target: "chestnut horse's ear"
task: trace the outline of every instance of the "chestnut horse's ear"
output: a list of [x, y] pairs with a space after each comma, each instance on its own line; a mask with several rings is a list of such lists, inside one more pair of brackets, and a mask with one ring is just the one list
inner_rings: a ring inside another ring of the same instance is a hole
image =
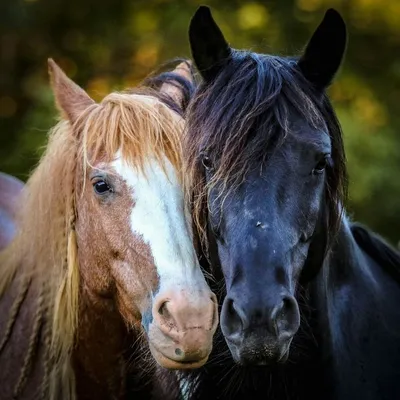
[[347, 41], [346, 25], [340, 14], [335, 9], [328, 9], [322, 21], [311, 38], [303, 54], [299, 60], [298, 65], [304, 76], [319, 89], [324, 89], [330, 85], [336, 73], [340, 66], [346, 49]]
[[200, 6], [190, 21], [189, 32], [189, 38], [192, 56], [196, 66], [205, 81], [211, 81], [218, 73], [223, 65], [231, 56], [231, 49], [213, 18], [209, 7], [205, 6]]
[[63, 71], [52, 59], [48, 59], [48, 69], [51, 83], [57, 107], [64, 118], [69, 120], [72, 125], [85, 109], [90, 105], [94, 104], [94, 100], [91, 99], [86, 92], [69, 78], [66, 75]]
[[[164, 82], [160, 88], [160, 92], [164, 93], [171, 97], [177, 104], [181, 105], [184, 99], [184, 95], [182, 91], [179, 87], [168, 82]], [[194, 80], [193, 79], [193, 75], [191, 69], [191, 60], [186, 60], [178, 65], [172, 72], [173, 73], [180, 76], [185, 79], [189, 82], [193, 84]]]

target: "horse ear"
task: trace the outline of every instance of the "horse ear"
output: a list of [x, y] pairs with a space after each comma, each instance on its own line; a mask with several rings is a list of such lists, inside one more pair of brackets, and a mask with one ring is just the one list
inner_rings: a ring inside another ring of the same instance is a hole
[[[182, 91], [179, 87], [168, 82], [166, 82], [161, 85], [160, 90], [161, 93], [164, 93], [171, 97], [177, 104], [181, 105], [184, 100], [184, 95]], [[192, 65], [190, 60], [186, 60], [178, 65], [172, 72], [172, 73], [180, 76], [188, 81], [193, 84], [194, 81], [193, 76], [191, 69], [191, 65]]]
[[195, 13], [190, 22], [189, 31], [189, 38], [192, 56], [196, 66], [205, 81], [210, 81], [217, 75], [223, 64], [231, 55], [231, 49], [213, 18], [209, 7], [205, 6], [200, 6]]
[[86, 92], [69, 78], [66, 75], [63, 71], [52, 59], [48, 59], [48, 69], [51, 83], [57, 107], [62, 114], [64, 118], [69, 120], [73, 124], [84, 110], [90, 105], [94, 104], [94, 100], [91, 99]]
[[319, 89], [323, 89], [329, 86], [341, 64], [346, 48], [347, 40], [346, 25], [340, 14], [335, 9], [328, 9], [322, 21], [315, 31], [308, 44], [303, 55], [298, 61], [298, 65], [304, 76]]

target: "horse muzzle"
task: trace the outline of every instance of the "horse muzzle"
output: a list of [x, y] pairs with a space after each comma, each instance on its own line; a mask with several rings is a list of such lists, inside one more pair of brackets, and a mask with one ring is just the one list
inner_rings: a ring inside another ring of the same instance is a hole
[[218, 325], [218, 307], [216, 297], [209, 289], [196, 292], [189, 292], [183, 291], [158, 294], [153, 306], [153, 321], [149, 324], [148, 333], [150, 350], [158, 363], [162, 366], [169, 369], [193, 369], [198, 368], [205, 364], [211, 352], [214, 333]]
[[243, 307], [240, 303], [242, 297], [236, 297], [236, 302], [228, 295], [224, 301], [221, 314], [221, 329], [235, 361], [241, 364], [250, 365], [264, 365], [284, 362], [288, 357], [291, 342], [300, 325], [300, 314], [297, 300], [286, 291], [280, 294], [254, 303], [252, 307], [248, 300]]

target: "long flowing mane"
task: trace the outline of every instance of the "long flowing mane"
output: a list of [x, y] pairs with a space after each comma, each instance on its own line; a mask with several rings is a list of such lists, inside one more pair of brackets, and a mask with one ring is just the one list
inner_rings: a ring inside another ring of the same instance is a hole
[[[245, 177], [254, 160], [260, 160], [260, 167], [272, 152], [276, 150], [288, 135], [294, 134], [290, 125], [290, 118], [294, 113], [306, 119], [311, 126], [318, 128], [327, 125], [332, 143], [333, 166], [329, 169], [325, 195], [333, 207], [329, 207], [331, 231], [335, 231], [340, 219], [340, 206], [346, 198], [347, 188], [347, 177], [341, 129], [333, 109], [326, 95], [321, 96], [301, 74], [294, 59], [235, 50], [218, 75], [212, 82], [199, 88], [189, 107], [187, 119], [188, 130], [185, 139], [185, 155], [194, 205], [194, 220], [201, 235], [203, 244], [207, 247], [206, 228], [207, 196], [212, 187], [218, 184], [224, 194], [233, 190]], [[206, 185], [202, 163], [202, 153], [205, 146], [215, 164], [211, 179]]]
[[[146, 80], [147, 84], [129, 92], [113, 93], [104, 98], [102, 102], [88, 107], [73, 126], [63, 119], [50, 131], [48, 145], [38, 165], [28, 181], [20, 199], [18, 221], [18, 232], [12, 243], [0, 254], [0, 299], [2, 299], [11, 285], [19, 284], [18, 292], [12, 303], [4, 336], [0, 338], [0, 355], [12, 334], [12, 329], [28, 290], [34, 286], [38, 292], [38, 300], [34, 310], [35, 320], [29, 339], [29, 347], [16, 391], [21, 391], [32, 366], [38, 340], [45, 344], [44, 376], [40, 390], [44, 397], [68, 399], [75, 399], [74, 376], [70, 360], [78, 322], [79, 273], [77, 255], [77, 246], [74, 226], [77, 216], [74, 199], [80, 194], [84, 180], [85, 169], [92, 161], [100, 158], [108, 162], [119, 151], [123, 158], [134, 167], [142, 168], [147, 158], [152, 156], [163, 166], [166, 158], [175, 166], [182, 180], [182, 151], [181, 140], [183, 125], [183, 107], [178, 107], [169, 99], [154, 89], [164, 79], [153, 77]], [[177, 78], [177, 84], [186, 91], [186, 98], [189, 94], [190, 87]], [[164, 81], [173, 81], [173, 75], [167, 74]]]

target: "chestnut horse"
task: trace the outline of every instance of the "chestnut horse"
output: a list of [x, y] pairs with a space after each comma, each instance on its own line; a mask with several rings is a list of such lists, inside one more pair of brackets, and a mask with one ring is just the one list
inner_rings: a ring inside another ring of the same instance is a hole
[[15, 219], [17, 208], [17, 199], [21, 192], [24, 185], [24, 183], [15, 177], [4, 173], [0, 171], [0, 250], [7, 246], [12, 239], [16, 232]]
[[[18, 230], [12, 242], [0, 255], [0, 399], [100, 399], [150, 398], [160, 380], [156, 362], [167, 369], [192, 369], [205, 365], [212, 348], [212, 339], [218, 323], [217, 303], [202, 274], [194, 249], [190, 215], [184, 201], [181, 143], [183, 120], [172, 100], [180, 100], [176, 87], [167, 82], [158, 92], [146, 85], [128, 93], [111, 93], [98, 105], [82, 89], [69, 79], [53, 61], [49, 59], [49, 70], [54, 94], [62, 119], [51, 132], [46, 151], [23, 190], [17, 222]], [[169, 388], [168, 396], [176, 397]]]

